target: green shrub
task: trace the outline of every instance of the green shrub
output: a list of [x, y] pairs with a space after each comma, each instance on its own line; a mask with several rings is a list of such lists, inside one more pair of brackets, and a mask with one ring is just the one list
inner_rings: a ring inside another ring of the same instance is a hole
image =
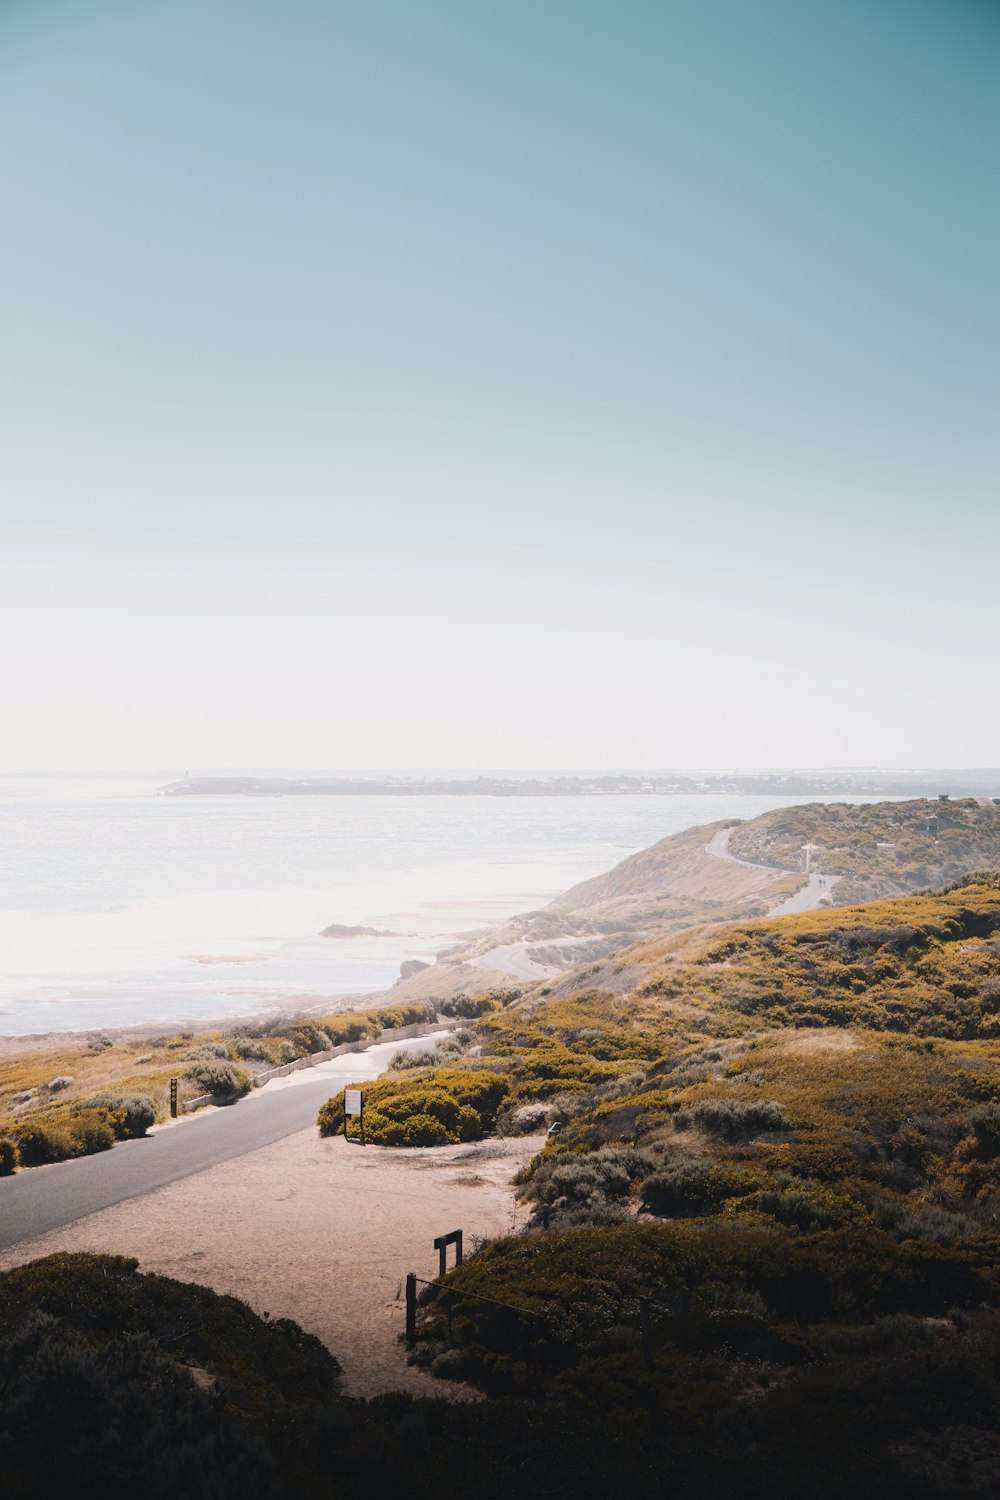
[[878, 1356], [882, 1357], [903, 1351], [924, 1350], [935, 1338], [936, 1330], [924, 1319], [901, 1313], [896, 1313], [879, 1318], [867, 1325], [825, 1328], [816, 1338], [816, 1346], [826, 1359], [846, 1359], [851, 1361]]
[[[461, 1068], [441, 1068], [414, 1076], [394, 1074], [365, 1085], [353, 1085], [364, 1089], [364, 1122], [366, 1139], [375, 1144], [394, 1146], [434, 1145], [476, 1140], [493, 1124], [496, 1111], [509, 1086], [502, 1074]], [[317, 1120], [321, 1135], [330, 1136], [342, 1130], [344, 1122], [344, 1093], [339, 1093], [322, 1106]]]
[[[440, 1120], [429, 1114], [421, 1113], [409, 1117], [402, 1125], [403, 1137], [401, 1144], [408, 1146], [431, 1146], [452, 1143], [456, 1138], [455, 1132], [450, 1130]], [[463, 1135], [459, 1126], [458, 1139], [469, 1140], [477, 1138], [467, 1124], [468, 1133]], [[388, 1124], [386, 1133], [390, 1133]]]
[[265, 1063], [269, 1063], [273, 1061], [271, 1052], [264, 1042], [254, 1038], [245, 1038], [234, 1041], [233, 1050], [238, 1058], [245, 1061], [255, 1061]]
[[0, 1137], [0, 1176], [9, 1176], [15, 1172], [20, 1162], [18, 1143], [10, 1137]]
[[17, 1133], [17, 1143], [22, 1164], [27, 1167], [62, 1161], [81, 1154], [77, 1142], [64, 1124], [30, 1122], [19, 1127]]
[[106, 1110], [83, 1108], [74, 1112], [74, 1117], [69, 1126], [70, 1133], [79, 1144], [79, 1149], [71, 1154], [78, 1155], [92, 1154], [110, 1149], [115, 1145], [116, 1136]]
[[703, 1100], [677, 1113], [674, 1117], [675, 1128], [681, 1130], [696, 1127], [729, 1141], [745, 1140], [764, 1133], [789, 1129], [783, 1105], [776, 1102], [716, 1098]]
[[992, 1159], [1000, 1155], [1000, 1102], [992, 1100], [974, 1107], [970, 1114], [970, 1122], [976, 1137], [979, 1153], [985, 1159]]
[[197, 1065], [187, 1070], [186, 1077], [198, 1087], [201, 1092], [216, 1097], [242, 1096], [248, 1092], [251, 1086], [251, 1078], [245, 1071], [223, 1063], [207, 1063]]
[[109, 1149], [115, 1144], [115, 1135], [106, 1110], [82, 1108], [71, 1113], [53, 1116], [43, 1120], [25, 1123], [17, 1129], [16, 1138], [22, 1164], [26, 1166], [44, 1165]]
[[419, 1050], [401, 1051], [394, 1054], [389, 1064], [389, 1071], [397, 1072], [434, 1066], [441, 1060], [440, 1055], [436, 1048]]
[[599, 1200], [621, 1199], [629, 1195], [633, 1182], [648, 1174], [653, 1160], [649, 1155], [629, 1148], [604, 1147], [594, 1151], [582, 1153], [559, 1152], [544, 1160], [532, 1180], [532, 1187], [541, 1201], [550, 1204], [563, 1197], [571, 1203], [591, 1204]]
[[[205, 1288], [138, 1273], [135, 1262], [124, 1258], [59, 1254], [0, 1274], [0, 1489], [12, 1500], [77, 1493], [151, 1500], [271, 1500], [278, 1495], [312, 1492], [316, 1484], [285, 1483], [304, 1453], [326, 1451], [338, 1371], [335, 1361], [317, 1340], [287, 1320], [259, 1318], [235, 1298], [216, 1296]], [[214, 1389], [198, 1388], [190, 1368], [195, 1366]]]
[[322, 1020], [318, 1024], [333, 1046], [337, 1046], [360, 1041], [366, 1038], [374, 1038], [380, 1029], [377, 1023], [367, 1014], [346, 1013], [338, 1018]]
[[758, 1185], [749, 1174], [709, 1163], [688, 1161], [668, 1164], [647, 1177], [641, 1184], [641, 1206], [654, 1214], [664, 1217], [697, 1217], [718, 1212], [727, 1200], [748, 1195]]
[[440, 1006], [440, 1013], [448, 1018], [476, 1019], [488, 1012], [501, 1009], [501, 1001], [491, 996], [470, 997], [464, 993], [444, 1000]]
[[118, 1140], [142, 1137], [155, 1122], [155, 1110], [151, 1100], [146, 1096], [119, 1096], [109, 1093], [99, 1093], [80, 1103], [76, 1108], [77, 1112], [88, 1110], [100, 1110], [108, 1115], [108, 1122]]
[[190, 1050], [187, 1055], [190, 1062], [199, 1062], [217, 1060], [228, 1060], [230, 1054], [228, 1046], [224, 1042], [205, 1041]]
[[740, 1210], [751, 1210], [766, 1214], [781, 1223], [807, 1232], [840, 1227], [844, 1221], [844, 1215], [838, 1212], [835, 1206], [817, 1199], [804, 1189], [781, 1190], [774, 1188], [760, 1191], [741, 1200], [738, 1206]]
[[935, 1205], [915, 1204], [911, 1206], [908, 1202], [885, 1198], [875, 1204], [875, 1217], [879, 1225], [902, 1240], [908, 1239], [921, 1240], [948, 1246], [982, 1233], [982, 1226], [968, 1215], [951, 1213]]

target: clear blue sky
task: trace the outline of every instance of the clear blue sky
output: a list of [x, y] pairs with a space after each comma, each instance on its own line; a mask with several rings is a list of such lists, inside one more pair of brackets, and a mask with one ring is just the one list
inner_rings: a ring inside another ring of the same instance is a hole
[[1000, 764], [996, 581], [1000, 517], [1000, 6], [982, 0], [589, 0], [0, 0], [0, 494], [1, 768], [58, 766]]

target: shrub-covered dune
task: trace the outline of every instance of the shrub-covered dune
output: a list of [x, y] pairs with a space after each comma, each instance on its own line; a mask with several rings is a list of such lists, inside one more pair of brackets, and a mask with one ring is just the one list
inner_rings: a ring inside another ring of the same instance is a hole
[[[489, 1395], [484, 1402], [344, 1401], [330, 1359], [294, 1327], [259, 1320], [239, 1303], [138, 1273], [131, 1262], [62, 1256], [0, 1277], [0, 1489], [15, 1496], [59, 1492], [90, 1466], [111, 1475], [104, 1493], [335, 1496], [367, 1492], [507, 1500], [514, 1490], [546, 1497], [681, 1493], [753, 1500], [782, 1496], [924, 1500], [1000, 1493], [1000, 877], [986, 876], [937, 894], [701, 930], [640, 950], [641, 984], [627, 993], [603, 987], [587, 972], [555, 993], [539, 988], [474, 1020], [462, 1044], [366, 1086], [367, 1122], [387, 1144], [408, 1144], [407, 1125], [457, 1138], [559, 1125], [520, 1183], [532, 1216], [526, 1232], [492, 1242], [422, 1293], [414, 1360], [437, 1376], [473, 1382]], [[342, 1097], [324, 1107], [324, 1128], [342, 1127]]]
[[549, 1403], [582, 1403], [597, 1424], [615, 1419], [654, 1447], [669, 1430], [673, 1465], [726, 1493], [993, 1493], [1000, 1478], [1000, 881], [987, 876], [947, 892], [702, 931], [644, 951], [645, 984], [626, 995], [591, 989], [528, 997], [478, 1023], [482, 1064], [507, 1078], [500, 1127], [515, 1129], [531, 1107], [561, 1127], [525, 1175], [522, 1190], [536, 1210], [528, 1234], [493, 1244], [446, 1278], [424, 1313], [416, 1359], [506, 1395], [534, 1393]]

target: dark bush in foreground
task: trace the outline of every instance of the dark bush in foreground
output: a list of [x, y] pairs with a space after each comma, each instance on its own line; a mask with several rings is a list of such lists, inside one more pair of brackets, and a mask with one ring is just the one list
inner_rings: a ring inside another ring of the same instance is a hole
[[627, 1197], [634, 1182], [649, 1174], [654, 1161], [648, 1154], [627, 1148], [606, 1147], [590, 1152], [578, 1153], [562, 1152], [544, 1159], [532, 1179], [533, 1190], [544, 1203], [551, 1203], [563, 1197], [569, 1202], [588, 1204], [600, 1199], [611, 1200]]
[[[0, 1492], [18, 1499], [65, 1494], [142, 1495], [147, 1500], [268, 1500], [286, 1492], [281, 1477], [295, 1457], [295, 1433], [304, 1412], [335, 1394], [337, 1364], [316, 1340], [284, 1320], [266, 1323], [235, 1299], [165, 1278], [138, 1274], [135, 1262], [121, 1257], [58, 1254], [0, 1275]], [[202, 1370], [202, 1387], [193, 1380], [188, 1363]]]
[[20, 1155], [17, 1142], [9, 1137], [0, 1137], [0, 1176], [8, 1176], [14, 1173], [20, 1161]]
[[717, 1212], [727, 1200], [751, 1193], [756, 1185], [751, 1175], [711, 1163], [689, 1161], [666, 1165], [642, 1181], [641, 1192], [642, 1207], [663, 1217], [695, 1217]]
[[992, 1101], [974, 1107], [970, 1114], [970, 1122], [974, 1131], [980, 1155], [988, 1160], [1000, 1155], [1000, 1103]]

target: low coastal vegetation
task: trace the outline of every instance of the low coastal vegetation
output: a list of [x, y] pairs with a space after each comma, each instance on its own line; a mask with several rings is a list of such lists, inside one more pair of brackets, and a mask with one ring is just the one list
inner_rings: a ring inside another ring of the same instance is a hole
[[[189, 1289], [138, 1275], [132, 1263], [61, 1257], [0, 1276], [0, 1309], [20, 1344], [0, 1356], [0, 1371], [27, 1370], [25, 1415], [0, 1433], [0, 1480], [14, 1495], [44, 1492], [80, 1458], [79, 1423], [48, 1450], [28, 1454], [23, 1436], [72, 1389], [96, 1389], [96, 1431], [116, 1431], [114, 1409], [138, 1410], [162, 1389], [161, 1435], [175, 1429], [213, 1475], [213, 1493], [339, 1496], [355, 1485], [418, 1497], [468, 1493], [498, 1500], [519, 1483], [544, 1496], [682, 1492], [758, 1500], [787, 1493], [828, 1500], [847, 1494], [905, 1500], [997, 1493], [1000, 1471], [1000, 875], [987, 872], [935, 893], [699, 930], [642, 948], [643, 983], [623, 993], [577, 980], [474, 1001], [459, 1033], [364, 1087], [366, 1137], [376, 1145], [410, 1148], [549, 1129], [547, 1144], [520, 1174], [525, 1229], [487, 1244], [421, 1292], [413, 1362], [439, 1378], [478, 1386], [490, 1399], [453, 1405], [402, 1396], [352, 1403], [337, 1393], [336, 1372], [291, 1325], [275, 1336], [239, 1304], [192, 1303], [173, 1317]], [[186, 1048], [223, 1046], [186, 1067], [254, 1067], [235, 1045], [275, 1038], [246, 1034], [187, 1039]], [[320, 1112], [324, 1134], [344, 1128], [343, 1093]], [[121, 1443], [123, 1486], [149, 1456]], [[93, 1086], [79, 1094], [80, 1117], [108, 1110]], [[210, 1493], [179, 1477], [167, 1466], [175, 1491]]]
[[[299, 1479], [315, 1471], [318, 1410], [334, 1414], [340, 1368], [320, 1342], [287, 1320], [259, 1319], [245, 1304], [198, 1286], [138, 1273], [136, 1261], [122, 1257], [58, 1254], [0, 1274], [0, 1492], [14, 1500], [74, 1493], [141, 1494], [151, 1500], [182, 1496], [197, 1500], [260, 1500], [297, 1490]], [[300, 1451], [302, 1428], [310, 1429], [313, 1450]]]
[[229, 1102], [249, 1092], [256, 1074], [347, 1043], [375, 1042], [385, 1030], [436, 1020], [436, 1007], [425, 1002], [410, 1002], [313, 1018], [278, 1018], [258, 1023], [240, 1023], [226, 1030], [197, 1033], [187, 1030], [156, 1038], [115, 1038], [98, 1033], [80, 1047], [21, 1052], [0, 1058], [0, 1177], [17, 1169], [64, 1160], [109, 1149], [118, 1141], [137, 1137], [168, 1114], [170, 1079], [177, 1078], [180, 1103], [202, 1097]]
[[833, 896], [838, 905], [906, 894], [963, 878], [970, 871], [1000, 865], [1000, 799], [951, 798], [944, 797], [874, 804], [824, 803], [786, 807], [764, 814], [736, 828], [730, 838], [729, 852], [752, 863], [792, 870], [801, 869], [804, 846], [812, 845], [812, 868], [840, 877]]
[[[635, 992], [536, 990], [479, 1018], [464, 1053], [368, 1085], [365, 1110], [394, 1124], [391, 1144], [418, 1144], [406, 1127], [442, 1098], [460, 1105], [477, 1077], [488, 1083], [497, 1132], [557, 1126], [520, 1181], [531, 1218], [524, 1233], [489, 1244], [425, 1293], [414, 1360], [441, 1377], [474, 1382], [501, 1403], [534, 1400], [548, 1413], [574, 1411], [600, 1446], [626, 1434], [667, 1475], [727, 1494], [800, 1493], [812, 1495], [994, 1493], [1000, 1476], [1000, 1005], [1000, 877], [986, 873], [934, 894], [702, 930], [645, 950], [648, 981]], [[325, 1107], [328, 1127], [343, 1123], [340, 1097]], [[624, 1457], [624, 1472], [638, 1480], [643, 1461]]]
[[[364, 1125], [366, 1140], [375, 1145], [398, 1146], [429, 1146], [478, 1140], [495, 1125], [496, 1114], [508, 1091], [508, 1080], [501, 1074], [483, 1069], [455, 1068], [422, 1068], [411, 1073], [396, 1073], [364, 1086]], [[345, 1126], [343, 1091], [323, 1105], [317, 1120], [321, 1136], [337, 1134]]]

